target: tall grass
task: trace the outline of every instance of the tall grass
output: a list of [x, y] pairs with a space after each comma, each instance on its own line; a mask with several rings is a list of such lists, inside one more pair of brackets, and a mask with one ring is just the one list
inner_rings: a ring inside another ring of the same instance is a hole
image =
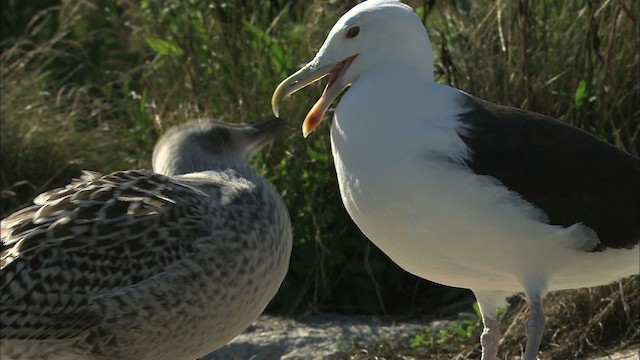
[[[80, 4], [37, 10], [24, 29], [25, 35], [11, 39], [3, 39], [0, 57], [1, 65], [0, 73], [2, 96], [0, 104], [1, 147], [0, 184], [2, 188], [2, 215], [26, 204], [34, 195], [51, 187], [65, 184], [84, 167], [107, 171], [123, 168], [137, 163], [130, 157], [127, 163], [127, 149], [122, 147], [126, 137], [117, 136], [124, 128], [108, 120], [114, 111], [114, 103], [104, 96], [95, 96], [96, 88], [101, 84], [92, 82], [78, 83], [70, 80], [84, 71], [86, 64], [74, 57], [83, 51], [82, 43], [73, 41], [69, 35], [72, 31], [72, 27], [83, 14]], [[49, 31], [53, 22], [61, 24]], [[64, 15], [66, 21], [57, 21], [59, 16]]]
[[437, 71], [442, 81], [452, 84], [471, 93], [499, 103], [525, 108], [558, 118], [588, 131], [637, 156], [640, 145], [638, 138], [640, 131], [638, 27], [638, 3], [631, 1], [612, 1], [598, 2], [571, 0], [559, 2], [518, 0], [514, 1], [475, 1], [470, 7], [456, 6], [464, 1], [453, 1], [448, 8], [429, 17], [427, 23], [437, 54]]

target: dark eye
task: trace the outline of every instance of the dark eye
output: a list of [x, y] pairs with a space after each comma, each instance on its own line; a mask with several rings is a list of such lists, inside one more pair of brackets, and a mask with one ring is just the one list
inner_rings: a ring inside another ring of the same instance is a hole
[[354, 25], [348, 29], [345, 36], [350, 39], [355, 37], [359, 34], [360, 30], [360, 26], [356, 25]]

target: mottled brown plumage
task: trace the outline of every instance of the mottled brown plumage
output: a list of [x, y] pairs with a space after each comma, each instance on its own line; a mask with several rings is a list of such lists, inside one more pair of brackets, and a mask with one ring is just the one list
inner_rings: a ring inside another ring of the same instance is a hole
[[88, 171], [64, 188], [51, 190], [38, 196], [33, 205], [10, 215], [2, 221], [1, 298], [0, 318], [3, 359], [24, 359], [37, 357], [45, 359], [194, 359], [209, 353], [232, 339], [260, 314], [277, 290], [286, 272], [291, 248], [291, 227], [287, 211], [278, 194], [244, 162], [282, 128], [281, 120], [273, 119], [253, 125], [237, 127], [209, 122], [187, 124], [170, 131], [159, 141], [154, 153], [154, 169], [164, 174], [143, 170], [121, 171], [106, 175]]

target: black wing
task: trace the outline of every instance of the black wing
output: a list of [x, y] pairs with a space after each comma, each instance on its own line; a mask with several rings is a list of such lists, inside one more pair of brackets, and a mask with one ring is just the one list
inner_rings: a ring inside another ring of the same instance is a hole
[[464, 105], [469, 110], [460, 116], [460, 120], [467, 125], [467, 129], [460, 132], [460, 136], [473, 153], [467, 164], [475, 173], [490, 176], [500, 180], [503, 184], [546, 213], [551, 224], [567, 227], [580, 222], [590, 227], [597, 233], [601, 243], [595, 250], [603, 250], [607, 247], [614, 248], [631, 248], [638, 245], [640, 224], [639, 163], [638, 159], [587, 133], [550, 117], [519, 109], [493, 104], [468, 95]]

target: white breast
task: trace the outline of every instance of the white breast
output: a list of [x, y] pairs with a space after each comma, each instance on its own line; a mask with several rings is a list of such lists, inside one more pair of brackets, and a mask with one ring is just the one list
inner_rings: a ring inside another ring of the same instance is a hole
[[[459, 161], [472, 156], [458, 135], [463, 130], [456, 117], [461, 110], [455, 102], [457, 90], [437, 84], [413, 88], [404, 82], [403, 93], [423, 93], [424, 97], [404, 97], [393, 92], [393, 86], [377, 86], [376, 78], [362, 80], [344, 95], [336, 112], [331, 134], [333, 153], [342, 199], [347, 210], [364, 234], [401, 267], [418, 276], [447, 285], [476, 289], [498, 289], [515, 292], [522, 290], [522, 283], [535, 281], [550, 289], [589, 286], [601, 283], [603, 278], [613, 280], [637, 271], [638, 250], [608, 250], [604, 253], [590, 253], [580, 249], [587, 242], [597, 242], [596, 234], [579, 224], [569, 228], [547, 225], [545, 214], [490, 177], [476, 175]], [[622, 261], [630, 264], [627, 268], [611, 265]]]

